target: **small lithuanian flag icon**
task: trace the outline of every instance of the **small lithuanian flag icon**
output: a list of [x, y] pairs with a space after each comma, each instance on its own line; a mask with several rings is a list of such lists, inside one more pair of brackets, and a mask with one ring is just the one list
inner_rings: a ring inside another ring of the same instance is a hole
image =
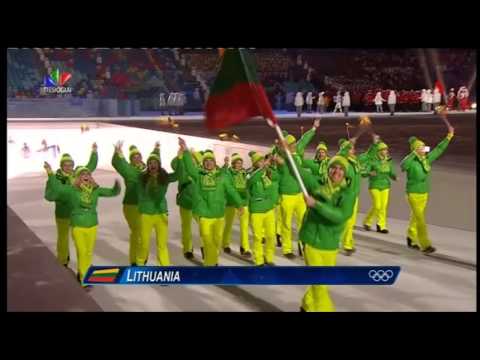
[[119, 272], [119, 268], [109, 268], [111, 269], [107, 269], [97, 270], [93, 271], [88, 280], [89, 282], [106, 283], [111, 283], [115, 282], [116, 276], [117, 276]]

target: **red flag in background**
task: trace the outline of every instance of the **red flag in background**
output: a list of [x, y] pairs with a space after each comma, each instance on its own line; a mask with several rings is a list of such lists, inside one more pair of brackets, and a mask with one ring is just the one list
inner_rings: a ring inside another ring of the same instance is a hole
[[210, 92], [206, 107], [206, 126], [210, 129], [224, 129], [236, 124], [247, 120], [253, 117], [261, 116], [270, 119], [275, 123], [276, 119], [265, 91], [258, 78], [254, 60], [244, 49], [228, 49], [224, 51], [221, 65], [216, 78]]
[[438, 88], [439, 91], [442, 95], [445, 94], [445, 89], [441, 82], [438, 79], [435, 83], [435, 88]]

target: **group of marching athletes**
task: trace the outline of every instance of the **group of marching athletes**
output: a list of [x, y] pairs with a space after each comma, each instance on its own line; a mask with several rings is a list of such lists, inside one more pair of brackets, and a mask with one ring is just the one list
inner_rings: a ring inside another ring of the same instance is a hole
[[[111, 164], [124, 180], [123, 214], [130, 230], [129, 261], [131, 265], [142, 266], [148, 263], [151, 233], [155, 228], [157, 249], [157, 261], [162, 266], [170, 265], [168, 245], [168, 213], [166, 195], [169, 183], [178, 182], [176, 201], [180, 214], [183, 252], [186, 259], [193, 259], [192, 225], [196, 222], [199, 229], [203, 262], [204, 266], [218, 266], [221, 251], [231, 253], [233, 223], [237, 217], [240, 223], [240, 254], [258, 266], [275, 266], [275, 246], [281, 247], [283, 255], [289, 259], [295, 258], [292, 239], [292, 222], [295, 215], [298, 235], [298, 252], [308, 266], [335, 266], [338, 249], [342, 246], [347, 256], [356, 252], [353, 231], [358, 211], [361, 177], [368, 178], [372, 206], [362, 223], [368, 232], [375, 222], [377, 233], [388, 233], [387, 212], [391, 180], [396, 180], [395, 168], [387, 146], [378, 135], [372, 133], [372, 143], [366, 152], [357, 156], [355, 149], [357, 138], [338, 140], [339, 151], [330, 158], [327, 143], [319, 142], [313, 159], [305, 158], [305, 150], [317, 133], [320, 123], [317, 118], [312, 127], [299, 140], [284, 131], [284, 139], [275, 143], [267, 154], [250, 151], [251, 168], [246, 169], [244, 159], [238, 154], [234, 154], [220, 167], [212, 150], [196, 151], [189, 148], [183, 139], [179, 137], [179, 152], [170, 164], [174, 173], [169, 173], [161, 166], [160, 143], [156, 143], [145, 164], [138, 148], [132, 145], [126, 160], [122, 150], [122, 142], [116, 143]], [[57, 227], [57, 258], [62, 265], [69, 266], [68, 236], [71, 231], [77, 254], [78, 278], [81, 284], [92, 261], [98, 225], [97, 207], [98, 197], [112, 197], [120, 194], [122, 188], [117, 180], [112, 188], [99, 187], [92, 176], [98, 162], [97, 149], [94, 143], [89, 163], [75, 168], [73, 159], [67, 154], [62, 155], [59, 168], [55, 174], [49, 164], [45, 163], [48, 178], [44, 199], [55, 202], [55, 215]], [[449, 125], [448, 134], [430, 153], [426, 151], [424, 142], [414, 137], [409, 139], [410, 152], [401, 163], [401, 170], [407, 174], [406, 192], [411, 214], [407, 235], [407, 246], [430, 254], [435, 251], [428, 236], [425, 212], [430, 190], [431, 165], [446, 149], [454, 134], [454, 129]], [[300, 308], [304, 311], [333, 311], [334, 307], [325, 285], [312, 285], [307, 290]], [[286, 155], [287, 149], [292, 155], [309, 195], [304, 194]], [[252, 230], [253, 242], [249, 241], [249, 226]]]

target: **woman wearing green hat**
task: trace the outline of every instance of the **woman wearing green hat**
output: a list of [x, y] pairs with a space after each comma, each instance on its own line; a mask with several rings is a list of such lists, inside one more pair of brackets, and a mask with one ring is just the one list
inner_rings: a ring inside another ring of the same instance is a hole
[[[308, 207], [299, 236], [300, 241], [304, 244], [304, 258], [307, 266], [335, 266], [340, 241], [347, 221], [352, 215], [356, 197], [355, 189], [352, 185], [352, 172], [347, 170], [351, 166], [344, 156], [334, 156], [329, 162], [327, 168], [327, 176], [314, 175], [302, 168], [299, 157], [294, 157], [303, 181], [310, 195], [304, 198]], [[330, 298], [327, 285], [311, 285], [307, 289], [302, 301], [301, 311], [314, 312], [336, 311], [334, 305]]]
[[[297, 222], [297, 231], [300, 231], [301, 226], [306, 209], [305, 203], [300, 186], [293, 172], [288, 164], [284, 161], [279, 167], [280, 180], [279, 185], [280, 198], [282, 215], [282, 250], [285, 257], [292, 259], [295, 257], [292, 250], [292, 227], [293, 215], [295, 214]], [[314, 122], [312, 129], [306, 132], [297, 143], [295, 136], [284, 133], [286, 142], [292, 155], [298, 155], [303, 160], [305, 149], [313, 138], [320, 124], [320, 120], [316, 119]], [[281, 155], [284, 160], [287, 158], [283, 151]]]
[[177, 173], [169, 173], [161, 167], [161, 161], [159, 156], [156, 152], [152, 152], [147, 159], [147, 165], [144, 171], [138, 175], [138, 179], [136, 186], [138, 197], [138, 209], [140, 216], [140, 240], [137, 248], [136, 263], [139, 267], [145, 265], [148, 261], [150, 246], [150, 240], [152, 231], [154, 228], [156, 233], [157, 253], [157, 260], [160, 266], [170, 266], [170, 260], [167, 244], [168, 240], [168, 213], [166, 195], [169, 183], [177, 181]]
[[[187, 175], [185, 171], [179, 168], [184, 166], [182, 158], [182, 154], [180, 154], [171, 161], [171, 166], [178, 176], [178, 190], [176, 198], [176, 203], [179, 207], [181, 224], [182, 240], [183, 254], [186, 259], [194, 259], [192, 235], [192, 220], [195, 218], [192, 212], [193, 208], [193, 183], [192, 178]], [[192, 153], [195, 165], [200, 166], [202, 158], [201, 152], [195, 152], [192, 148]]]
[[227, 202], [225, 212], [225, 226], [223, 236], [223, 248], [226, 253], [230, 253], [231, 251], [230, 247], [233, 222], [236, 215], [239, 217], [240, 223], [240, 254], [247, 258], [251, 257], [251, 255], [248, 232], [249, 219], [248, 202], [247, 177], [247, 173], [243, 166], [243, 160], [238, 153], [233, 153], [231, 160], [231, 167], [228, 166], [228, 157], [225, 158], [225, 164], [222, 170], [231, 180], [235, 189], [242, 199], [243, 214], [240, 216], [236, 210], [234, 201], [227, 194]]
[[[69, 259], [69, 234], [71, 209], [68, 202], [63, 201], [59, 199], [55, 201], [55, 217], [57, 232], [57, 258], [60, 264], [68, 267]], [[72, 157], [69, 154], [65, 153], [61, 156], [60, 163], [60, 167], [56, 172], [55, 176], [60, 183], [66, 185], [72, 185], [74, 180], [74, 162]], [[94, 142], [89, 161], [86, 167], [92, 172], [96, 169], [98, 161], [97, 146]]]
[[365, 163], [368, 157], [364, 155], [357, 158], [355, 154], [355, 146], [357, 139], [354, 137], [349, 140], [343, 139], [339, 139], [339, 147], [340, 149], [337, 155], [345, 158], [349, 165], [347, 169], [347, 177], [351, 178], [351, 185], [355, 195], [355, 199], [353, 211], [344, 228], [342, 237], [343, 247], [346, 255], [349, 256], [355, 252], [355, 244], [353, 236], [353, 229], [356, 223], [357, 213], [358, 215], [360, 189], [361, 185], [361, 178], [364, 174], [365, 168]]
[[427, 153], [424, 142], [415, 137], [411, 137], [409, 141], [411, 153], [404, 158], [401, 163], [401, 170], [407, 173], [407, 181], [406, 186], [407, 200], [411, 210], [410, 219], [407, 236], [407, 246], [411, 248], [419, 249], [426, 253], [431, 253], [436, 250], [431, 244], [429, 237], [425, 215], [430, 189], [431, 167], [432, 163], [440, 157], [445, 151], [454, 135], [454, 129], [449, 125], [447, 137], [439, 143], [432, 151]]
[[[129, 261], [131, 265], [136, 265], [136, 252], [140, 238], [140, 215], [138, 211], [138, 196], [136, 188], [140, 173], [144, 171], [146, 166], [142, 159], [142, 155], [135, 145], [129, 146], [129, 163], [125, 158], [122, 151], [123, 142], [119, 141], [115, 146], [115, 150], [111, 162], [113, 167], [123, 178], [125, 185], [125, 192], [123, 200], [123, 213], [130, 230], [129, 243]], [[153, 151], [159, 155], [160, 144], [157, 141]]]
[[204, 266], [217, 266], [223, 237], [226, 197], [230, 196], [240, 216], [243, 215], [243, 200], [233, 186], [231, 182], [222, 172], [218, 170], [213, 152], [209, 150], [204, 151], [201, 169], [194, 165], [191, 152], [187, 148], [185, 141], [181, 138], [179, 138], [180, 149], [183, 153], [184, 168], [186, 172], [192, 179], [194, 183], [193, 200], [193, 213], [199, 217], [200, 233], [204, 250]]
[[[252, 151], [249, 155], [251, 159], [252, 167], [252, 171], [248, 176], [247, 182], [248, 190], [250, 195], [249, 200], [250, 221], [253, 233], [254, 262], [256, 266], [270, 265], [274, 265], [275, 245], [275, 202], [274, 191], [275, 193], [274, 183], [278, 181], [278, 176], [277, 171], [270, 166], [270, 160], [266, 160], [260, 153]], [[265, 250], [262, 241], [265, 237]]]
[[98, 186], [92, 177], [89, 168], [85, 167], [77, 167], [74, 174], [73, 185], [62, 184], [53, 173], [49, 164], [45, 163], [45, 169], [48, 175], [48, 179], [45, 191], [45, 199], [49, 201], [61, 201], [68, 205], [70, 212], [70, 221], [72, 228], [72, 236], [77, 252], [77, 259], [78, 277], [82, 285], [85, 276], [88, 269], [91, 265], [96, 239], [98, 223], [97, 206], [99, 197], [112, 197], [117, 196], [120, 192], [120, 183], [116, 179], [113, 188], [106, 188]]
[[303, 167], [311, 170], [312, 174], [321, 176], [326, 175], [328, 164], [330, 158], [328, 155], [328, 148], [325, 142], [319, 142], [318, 146], [317, 146], [315, 155], [314, 159], [304, 159], [302, 163]]
[[372, 200], [372, 205], [363, 222], [365, 230], [370, 231], [374, 217], [377, 219], [376, 231], [384, 234], [388, 233], [387, 220], [387, 213], [389, 198], [389, 193], [391, 185], [391, 180], [397, 180], [392, 159], [389, 155], [389, 149], [387, 145], [379, 139], [371, 145], [372, 156], [367, 159], [366, 164], [365, 174], [369, 179], [369, 190]]

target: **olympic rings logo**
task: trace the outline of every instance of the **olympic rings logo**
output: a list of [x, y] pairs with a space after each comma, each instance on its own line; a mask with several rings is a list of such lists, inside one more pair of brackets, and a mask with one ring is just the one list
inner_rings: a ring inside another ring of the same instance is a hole
[[381, 270], [370, 270], [368, 274], [368, 275], [373, 281], [378, 282], [386, 282], [390, 280], [394, 275], [393, 271], [391, 270], [385, 270], [387, 271]]

